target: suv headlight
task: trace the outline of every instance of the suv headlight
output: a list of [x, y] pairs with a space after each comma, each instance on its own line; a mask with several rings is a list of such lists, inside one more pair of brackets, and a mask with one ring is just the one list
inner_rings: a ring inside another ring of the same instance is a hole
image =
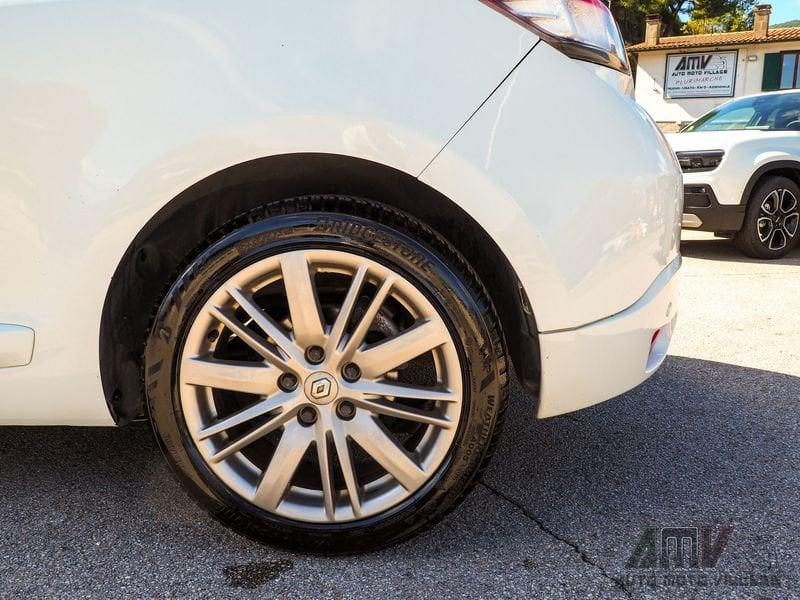
[[706, 151], [683, 151], [675, 152], [683, 172], [694, 172], [711, 171], [717, 168], [720, 164], [725, 154], [723, 150], [710, 150]]

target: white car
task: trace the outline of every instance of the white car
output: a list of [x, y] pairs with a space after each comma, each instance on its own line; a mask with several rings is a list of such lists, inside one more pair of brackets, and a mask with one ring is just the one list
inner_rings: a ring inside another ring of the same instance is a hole
[[667, 135], [684, 171], [685, 194], [683, 227], [716, 233], [721, 236], [731, 236], [740, 250], [751, 257], [767, 259], [781, 258], [798, 244], [800, 212], [800, 92], [782, 91], [746, 97], [730, 101], [703, 116], [680, 133]]
[[108, 1], [17, 3], [1, 7], [3, 34], [0, 43], [0, 274], [0, 424], [116, 426], [147, 418], [177, 478], [210, 513], [242, 533], [266, 542], [321, 552], [355, 551], [394, 544], [442, 518], [475, 483], [493, 450], [505, 409], [510, 367], [536, 400], [535, 416], [551, 417], [604, 401], [641, 383], [663, 362], [675, 319], [682, 187], [679, 167], [665, 139], [631, 98], [632, 81], [621, 39], [606, 7], [593, 0], [550, 0], [546, 16], [520, 2], [347, 0], [327, 2]]

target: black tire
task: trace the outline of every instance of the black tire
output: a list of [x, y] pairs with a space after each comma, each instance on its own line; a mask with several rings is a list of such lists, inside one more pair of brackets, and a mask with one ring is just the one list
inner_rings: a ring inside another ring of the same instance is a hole
[[[348, 553], [373, 550], [403, 541], [442, 519], [472, 489], [488, 463], [496, 443], [507, 402], [507, 364], [505, 347], [497, 317], [480, 281], [458, 252], [435, 232], [407, 214], [375, 202], [355, 198], [326, 196], [291, 199], [259, 208], [225, 226], [216, 237], [221, 238], [196, 256], [176, 279], [158, 309], [145, 347], [144, 372], [148, 411], [157, 440], [177, 478], [212, 516], [244, 535], [269, 544], [318, 553]], [[340, 523], [318, 524], [289, 520], [254, 505], [232, 491], [208, 468], [189, 435], [182, 411], [177, 382], [178, 359], [189, 323], [207, 297], [229, 274], [257, 259], [300, 246], [345, 248], [385, 264], [402, 273], [430, 298], [446, 321], [462, 360], [463, 395], [460, 423], [448, 455], [431, 479], [418, 492], [390, 510], [361, 520]]]
[[759, 220], [769, 216], [762, 211], [762, 204], [772, 193], [787, 190], [795, 197], [795, 208], [800, 200], [800, 188], [793, 180], [780, 176], [771, 176], [762, 181], [754, 190], [748, 202], [746, 213], [742, 228], [734, 237], [734, 243], [741, 252], [753, 258], [773, 260], [784, 257], [796, 247], [800, 238], [800, 229], [797, 225], [796, 216], [794, 222], [793, 235], [786, 234], [786, 244], [779, 248], [777, 243], [773, 243], [774, 248], [770, 247], [771, 237], [762, 241], [759, 228]]

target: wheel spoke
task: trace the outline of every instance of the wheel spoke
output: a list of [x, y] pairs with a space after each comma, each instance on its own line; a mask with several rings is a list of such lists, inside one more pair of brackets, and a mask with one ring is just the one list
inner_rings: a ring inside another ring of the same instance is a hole
[[765, 242], [772, 237], [773, 230], [773, 226], [772, 219], [768, 217], [760, 217], [757, 222], [757, 228], [760, 241]]
[[363, 374], [369, 378], [378, 377], [415, 358], [449, 341], [449, 335], [443, 323], [438, 320], [427, 320], [419, 323], [393, 337], [375, 344], [356, 353], [354, 360], [361, 368]]
[[308, 262], [304, 254], [300, 252], [292, 252], [282, 257], [280, 261], [286, 295], [296, 344], [303, 348], [313, 345], [320, 345], [324, 343], [324, 331], [320, 308]]
[[329, 335], [326, 347], [326, 355], [330, 355], [339, 348], [345, 329], [351, 318], [366, 276], [368, 272], [368, 268], [366, 264], [361, 264], [354, 275], [347, 293]]
[[287, 424], [279, 442], [267, 468], [264, 472], [254, 494], [253, 501], [258, 505], [270, 510], [275, 511], [285, 495], [293, 477], [303, 457], [314, 437], [313, 429], [309, 427], [304, 427], [295, 421]]
[[770, 237], [769, 246], [770, 250], [781, 250], [786, 246], [787, 240], [786, 236], [782, 229], [775, 228]]
[[449, 419], [439, 416], [427, 411], [384, 400], [374, 400], [360, 399], [354, 401], [356, 405], [371, 412], [415, 422], [431, 425], [445, 429], [450, 429], [453, 424]]
[[400, 383], [362, 380], [352, 384], [344, 383], [347, 387], [343, 389], [343, 393], [354, 393], [360, 396], [375, 396], [393, 398], [401, 398], [415, 400], [424, 400], [448, 402], [455, 402], [460, 399], [460, 395], [444, 386], [430, 387], [406, 385]]
[[761, 207], [762, 211], [766, 214], [772, 216], [778, 211], [778, 207], [780, 203], [780, 196], [777, 190], [775, 190], [768, 195], [764, 200]]
[[411, 491], [422, 485], [426, 477], [425, 473], [416, 463], [406, 450], [399, 445], [390, 432], [378, 421], [367, 415], [360, 413], [356, 418], [348, 424], [348, 431], [353, 439], [377, 462], [407, 490]]
[[351, 453], [344, 428], [344, 424], [341, 420], [335, 419], [332, 425], [332, 436], [341, 469], [344, 477], [350, 503], [355, 517], [359, 519], [362, 515], [360, 494]]
[[253, 320], [274, 342], [278, 349], [282, 351], [285, 356], [297, 362], [302, 359], [302, 354], [284, 329], [256, 304], [251, 295], [244, 292], [237, 287], [230, 285], [225, 288], [228, 293]]
[[209, 309], [209, 312], [242, 340], [246, 344], [268, 362], [283, 369], [289, 369], [288, 365], [284, 359], [275, 353], [264, 339], [239, 322], [230, 312], [215, 306]]
[[315, 436], [316, 448], [322, 485], [323, 501], [326, 517], [330, 521], [335, 521], [335, 506], [333, 480], [333, 471], [329, 454], [327, 434], [325, 423], [326, 419], [322, 418], [317, 420], [315, 427]]
[[797, 207], [797, 200], [793, 194], [788, 190], [781, 190], [781, 198], [779, 206], [780, 211], [785, 215], [792, 213]]
[[205, 439], [251, 420], [267, 414], [276, 410], [282, 407], [294, 397], [288, 394], [275, 394], [274, 396], [242, 409], [229, 416], [222, 419], [198, 432], [197, 437], [200, 440]]
[[800, 221], [800, 213], [791, 214], [784, 219], [783, 226], [785, 232], [790, 238], [795, 236], [797, 232], [798, 228], [798, 224]]
[[279, 370], [257, 362], [235, 361], [226, 361], [208, 358], [193, 357], [184, 359], [181, 364], [181, 378], [187, 384], [252, 394], [267, 396], [274, 393], [278, 390], [277, 379], [280, 374]]
[[293, 408], [285, 410], [272, 418], [252, 431], [244, 435], [220, 450], [210, 457], [211, 462], [217, 463], [227, 458], [287, 423], [295, 418], [296, 409]]
[[371, 325], [375, 319], [381, 307], [391, 291], [394, 281], [394, 277], [390, 276], [384, 279], [376, 291], [367, 308], [348, 339], [342, 354], [342, 360], [345, 361], [349, 360], [364, 341], [366, 335]]

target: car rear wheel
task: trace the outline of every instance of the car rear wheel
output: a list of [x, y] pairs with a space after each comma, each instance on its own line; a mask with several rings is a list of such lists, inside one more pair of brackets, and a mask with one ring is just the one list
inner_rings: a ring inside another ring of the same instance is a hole
[[205, 508], [238, 531], [263, 541], [318, 552], [349, 552], [380, 547], [405, 539], [441, 518], [464, 496], [488, 461], [505, 407], [506, 359], [496, 316], [477, 278], [451, 246], [411, 217], [375, 203], [346, 198], [310, 198], [279, 203], [249, 216], [250, 224], [227, 226], [229, 233], [198, 256], [172, 286], [158, 312], [145, 351], [145, 373], [149, 412], [159, 442], [175, 472]]
[[800, 237], [800, 187], [790, 179], [778, 175], [767, 179], [756, 188], [749, 201], [742, 230], [734, 237], [737, 248], [750, 257], [765, 259], [776, 259], [787, 255], [797, 244]]

